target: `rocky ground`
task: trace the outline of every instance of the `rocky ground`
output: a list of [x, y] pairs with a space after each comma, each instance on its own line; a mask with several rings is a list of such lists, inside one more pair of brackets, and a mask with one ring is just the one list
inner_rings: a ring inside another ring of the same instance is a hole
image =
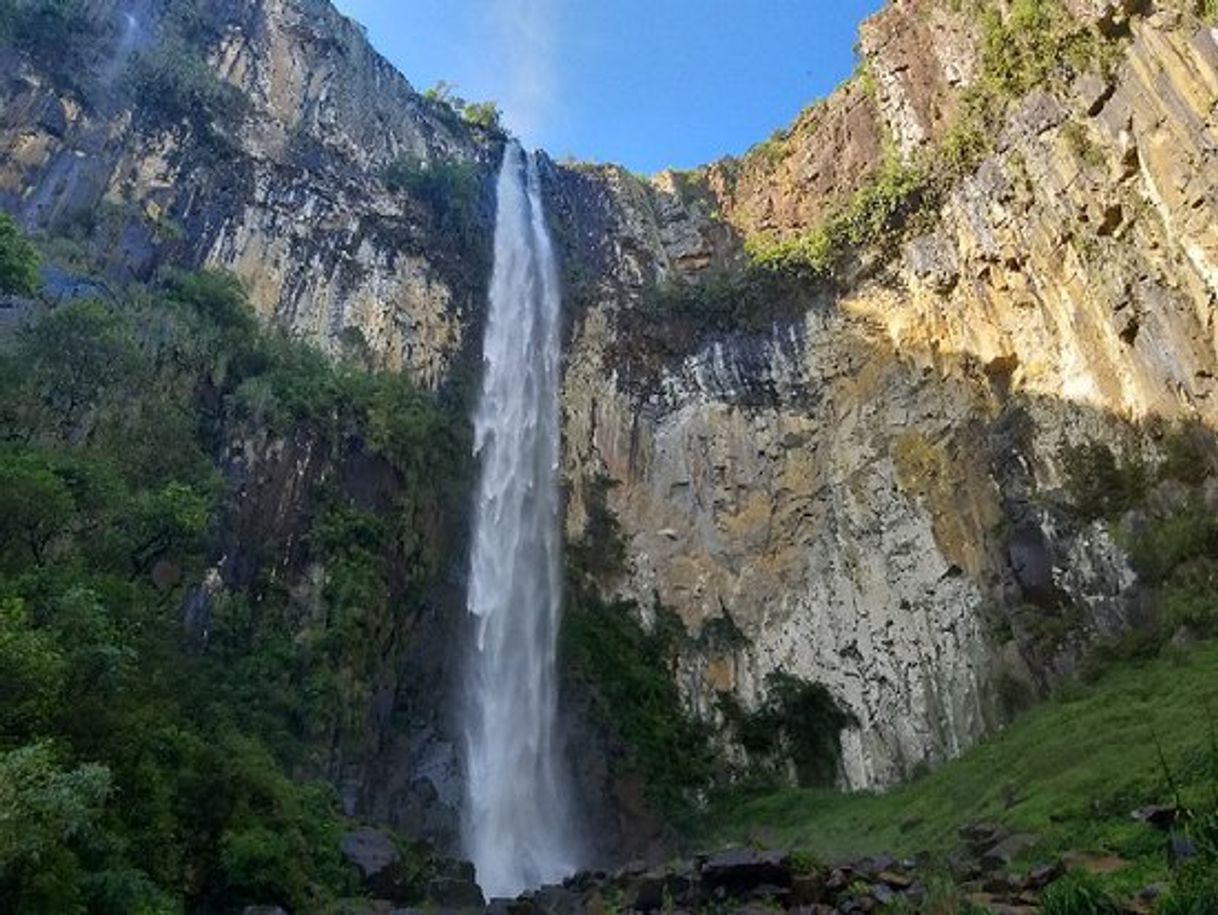
[[[1130, 865], [1118, 857], [1071, 853], [1043, 861], [1028, 861], [1027, 854], [1037, 843], [1037, 836], [1012, 832], [995, 824], [971, 824], [960, 829], [958, 849], [944, 859], [874, 856], [824, 865], [784, 850], [740, 848], [678, 860], [657, 868], [633, 863], [613, 872], [587, 872], [512, 900], [485, 900], [476, 884], [473, 866], [461, 861], [441, 864], [426, 884], [426, 903], [404, 902], [419, 890], [387, 835], [367, 828], [343, 839], [343, 854], [360, 869], [370, 898], [346, 902], [343, 915], [410, 915], [414, 913], [493, 913], [497, 915], [559, 915], [666, 912], [797, 913], [801, 915], [852, 915], [856, 913], [938, 911], [992, 913], [999, 915], [1034, 915], [1041, 912], [1044, 892], [1072, 871], [1103, 875]], [[1194, 853], [1185, 839], [1175, 831], [1177, 810], [1157, 806], [1130, 814], [1164, 835], [1165, 854], [1178, 860]], [[1150, 915], [1165, 888], [1152, 884], [1121, 903], [1119, 911], [1133, 915]], [[281, 908], [247, 908], [245, 915], [288, 915]]]

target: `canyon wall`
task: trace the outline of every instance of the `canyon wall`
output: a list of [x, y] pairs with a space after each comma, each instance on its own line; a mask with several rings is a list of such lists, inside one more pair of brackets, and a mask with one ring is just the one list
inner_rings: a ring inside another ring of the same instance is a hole
[[[688, 710], [713, 722], [721, 693], [757, 708], [776, 669], [825, 686], [859, 722], [843, 734], [842, 783], [855, 788], [883, 786], [953, 755], [1002, 723], [1014, 696], [1037, 697], [1074, 668], [1087, 641], [1141, 624], [1148, 609], [1126, 555], [1104, 525], [1078, 523], [1058, 505], [1063, 444], [1099, 439], [1126, 453], [1155, 449], [1153, 420], [1214, 419], [1217, 172], [1218, 45], [1213, 31], [1180, 3], [1070, 0], [1070, 16], [1108, 43], [1110, 63], [1012, 97], [990, 145], [884, 249], [860, 244], [833, 277], [783, 285], [746, 302], [719, 295], [715, 311], [698, 311], [698, 295], [749, 269], [745, 242], [760, 237], [780, 241], [812, 231], [886, 166], [911, 166], [947, 143], [988, 74], [977, 3], [894, 0], [862, 28], [860, 74], [747, 156], [644, 182], [616, 167], [546, 165], [547, 206], [564, 265], [568, 309], [564, 401], [568, 535], [579, 537], [595, 479], [617, 481], [607, 498], [628, 539], [628, 566], [615, 587], [649, 613], [658, 598], [695, 634], [729, 618], [743, 642], [691, 641], [676, 670]], [[33, 232], [58, 237], [58, 259], [100, 262], [114, 282], [155, 278], [165, 267], [225, 267], [241, 277], [260, 316], [336, 354], [407, 373], [426, 388], [457, 388], [475, 365], [488, 268], [493, 174], [504, 137], [419, 94], [372, 50], [358, 28], [320, 0], [224, 0], [198, 47], [212, 73], [243, 100], [235, 114], [169, 113], [126, 81], [123, 56], [164, 41], [168, 4], [98, 2], [96, 15], [117, 30], [88, 87], [72, 86], [14, 48], [0, 48], [0, 204]], [[455, 759], [437, 720], [409, 736], [386, 725], [377, 759], [334, 774], [353, 806], [435, 835], [451, 829]], [[270, 481], [243, 511], [249, 516], [290, 516], [292, 474], [321, 473], [292, 442], [252, 445], [250, 478]], [[400, 161], [424, 171], [463, 164], [476, 184], [465, 231], [453, 231], [436, 202], [386, 179]], [[453, 554], [453, 587], [394, 662], [405, 670], [453, 631], [463, 559]], [[673, 285], [690, 292], [680, 310], [663, 293]], [[442, 676], [427, 663], [408, 683]]]
[[[618, 589], [648, 608], [655, 598], [677, 612], [692, 633], [725, 616], [745, 635], [745, 645], [690, 648], [679, 673], [690, 709], [716, 721], [718, 693], [729, 693], [750, 709], [762, 703], [767, 673], [779, 670], [825, 685], [859, 720], [843, 737], [843, 782], [856, 788], [884, 786], [956, 753], [1002, 723], [1011, 694], [1040, 695], [1074, 667], [1086, 642], [1143, 623], [1149, 612], [1125, 555], [1104, 526], [1077, 524], [1057, 503], [1064, 444], [1103, 440], [1120, 453], [1154, 449], [1153, 420], [1214, 419], [1214, 326], [1218, 33], [1173, 5], [1092, 4], [1072, 12], [1112, 44], [1108, 73], [1085, 72], [1013, 100], [989, 151], [886, 253], [856, 251], [835, 283], [810, 284], [801, 306], [778, 308], [772, 321], [715, 323], [720, 316], [659, 314], [656, 291], [672, 285], [712, 287], [717, 273], [740, 268], [743, 240], [759, 235], [790, 239], [814, 227], [891, 157], [910, 164], [946, 136], [981, 72], [982, 36], [965, 3], [893, 2], [862, 28], [860, 75], [747, 157], [641, 184], [611, 168], [558, 180], [559, 213], [589, 211], [568, 227], [575, 262], [610, 265], [600, 284], [584, 284], [570, 348], [565, 399], [571, 536], [584, 525], [583, 494], [601, 473], [618, 482], [608, 501], [630, 537], [628, 570]], [[1044, 631], [1068, 613], [1080, 616], [1051, 639]]]

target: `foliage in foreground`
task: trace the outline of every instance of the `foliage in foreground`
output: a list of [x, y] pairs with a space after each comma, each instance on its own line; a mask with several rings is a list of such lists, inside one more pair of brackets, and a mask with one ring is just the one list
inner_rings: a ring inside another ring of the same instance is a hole
[[[353, 882], [336, 849], [342, 822], [332, 788], [293, 776], [317, 771], [330, 749], [365, 738], [368, 709], [395, 621], [409, 618], [439, 562], [433, 530], [459, 486], [466, 451], [464, 426], [403, 380], [332, 365], [303, 345], [259, 330], [235, 280], [222, 274], [181, 276], [159, 292], [136, 289], [114, 301], [72, 301], [45, 308], [40, 320], [0, 344], [0, 693], [0, 897], [18, 913], [218, 912], [253, 903], [276, 903], [300, 912], [322, 911]], [[381, 515], [355, 505], [338, 489], [321, 488], [305, 537], [311, 556], [327, 565], [318, 616], [304, 616], [283, 587], [267, 576], [209, 599], [195, 588], [215, 553], [228, 511], [224, 443], [240, 435], [302, 437], [336, 457], [355, 442], [389, 465], [401, 484], [394, 504]], [[183, 626], [189, 607], [206, 608], [205, 630]]]

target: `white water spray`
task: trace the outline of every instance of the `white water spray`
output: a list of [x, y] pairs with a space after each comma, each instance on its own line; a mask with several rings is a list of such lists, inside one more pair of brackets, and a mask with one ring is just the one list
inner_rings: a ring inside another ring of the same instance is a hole
[[566, 774], [556, 742], [556, 643], [561, 603], [560, 528], [557, 480], [559, 453], [560, 298], [558, 276], [543, 213], [537, 164], [513, 142], [507, 149], [499, 178], [493, 273], [484, 348], [485, 375], [475, 425], [475, 448], [481, 472], [476, 513], [468, 603], [477, 631], [467, 670], [466, 795], [463, 828], [464, 847], [487, 897], [514, 896], [527, 889], [560, 880], [576, 869]]

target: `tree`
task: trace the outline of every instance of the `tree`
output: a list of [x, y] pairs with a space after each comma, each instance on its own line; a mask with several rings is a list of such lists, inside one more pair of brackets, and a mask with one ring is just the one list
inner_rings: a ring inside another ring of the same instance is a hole
[[0, 293], [24, 295], [33, 295], [42, 286], [39, 271], [39, 256], [31, 242], [21, 233], [13, 219], [7, 214], [0, 214]]
[[[24, 602], [16, 597], [0, 600], [0, 668], [4, 673], [0, 681], [0, 731], [7, 736], [27, 736], [43, 730], [59, 710], [66, 676], [66, 662], [51, 633], [32, 627]], [[5, 805], [0, 802], [0, 871], [5, 859]], [[0, 781], [0, 800], [5, 789]]]
[[75, 301], [59, 308], [24, 333], [22, 347], [31, 378], [48, 409], [59, 416], [61, 434], [68, 436], [81, 432], [80, 427], [89, 412], [98, 405], [116, 383], [134, 369], [138, 362], [136, 351], [127, 328], [99, 301]]
[[65, 484], [49, 467], [35, 459], [8, 454], [0, 456], [0, 551], [6, 554], [15, 549], [37, 563], [42, 562], [50, 545], [66, 528], [73, 514], [74, 502]]
[[486, 101], [477, 103], [469, 103], [464, 107], [462, 114], [465, 121], [471, 125], [492, 133], [498, 132], [500, 128], [500, 110], [494, 101]]
[[72, 769], [63, 768], [50, 744], [39, 743], [0, 753], [0, 895], [18, 912], [69, 912], [82, 910], [79, 868], [69, 846], [87, 837], [97, 824], [110, 791], [110, 772], [102, 765], [88, 764]]

